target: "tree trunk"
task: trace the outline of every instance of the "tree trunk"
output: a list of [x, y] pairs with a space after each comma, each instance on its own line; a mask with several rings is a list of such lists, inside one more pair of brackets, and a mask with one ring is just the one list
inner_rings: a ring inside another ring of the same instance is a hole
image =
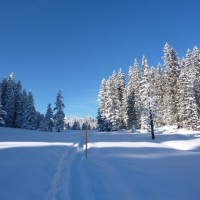
[[150, 108], [150, 119], [151, 131], [152, 139], [155, 139], [154, 130], [154, 126], [153, 121], [152, 112]]

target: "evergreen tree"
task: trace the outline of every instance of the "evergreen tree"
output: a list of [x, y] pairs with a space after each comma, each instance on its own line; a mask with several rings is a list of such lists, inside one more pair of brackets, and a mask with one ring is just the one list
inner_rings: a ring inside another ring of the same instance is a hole
[[150, 126], [149, 111], [149, 98], [150, 80], [150, 75], [147, 62], [147, 60], [143, 55], [142, 62], [142, 75], [140, 83], [140, 89], [141, 107], [141, 129], [144, 130], [150, 130]]
[[130, 129], [134, 125], [135, 128], [140, 128], [141, 123], [140, 120], [141, 113], [140, 110], [140, 97], [139, 93], [140, 77], [139, 66], [137, 60], [135, 59], [133, 67], [130, 67], [129, 70], [128, 77], [127, 96], [127, 108], [128, 122], [128, 126]]
[[135, 102], [135, 92], [133, 86], [133, 67], [131, 67], [133, 66], [129, 67], [128, 77], [127, 94], [127, 115], [128, 117], [127, 122], [128, 128], [132, 128], [133, 125], [136, 126], [135, 119], [136, 119]]
[[128, 109], [127, 98], [128, 100], [127, 91], [127, 86], [126, 86], [123, 92], [123, 96], [121, 109], [123, 126], [122, 128], [125, 129], [129, 128], [128, 127]]
[[81, 129], [82, 130], [86, 130], [87, 125], [85, 124], [87, 123], [83, 123]]
[[185, 59], [183, 59], [181, 63], [182, 68], [181, 73], [177, 81], [178, 89], [178, 97], [177, 95], [178, 102], [177, 107], [178, 105], [178, 115], [179, 117], [178, 128], [183, 128], [183, 127], [186, 122], [186, 109], [185, 109], [187, 106], [187, 89], [188, 79], [187, 74], [185, 70], [186, 70]]
[[6, 101], [7, 99], [6, 100], [7, 86], [8, 80], [5, 76], [1, 82], [1, 88], [0, 86], [1, 90], [1, 100], [2, 108], [5, 108]]
[[151, 128], [152, 139], [155, 139], [154, 132], [154, 128], [153, 119], [155, 118], [156, 114], [156, 109], [157, 107], [155, 101], [156, 103], [154, 96], [154, 69], [153, 69], [150, 71], [149, 72], [147, 60], [145, 57], [143, 57], [142, 62], [142, 75], [140, 83], [140, 90], [141, 108], [141, 129], [149, 131]]
[[68, 130], [72, 129], [71, 128], [69, 121], [66, 125], [66, 129]]
[[106, 118], [102, 116], [102, 114], [100, 110], [100, 108], [98, 108], [98, 113], [97, 120], [98, 128], [100, 132], [106, 131], [105, 129], [105, 125], [104, 127], [106, 119]]
[[0, 126], [5, 124], [4, 119], [5, 114], [6, 116], [6, 112], [2, 109], [1, 98], [1, 90], [0, 92]]
[[188, 103], [189, 103], [187, 107], [188, 119], [188, 129], [197, 130], [199, 126], [199, 122], [198, 109], [197, 110], [198, 105], [195, 96], [195, 81], [197, 73], [197, 72], [194, 65], [193, 66], [193, 61], [192, 52], [188, 49], [186, 56], [186, 61], [185, 61], [187, 72], [188, 70], [187, 76], [188, 74]]
[[115, 131], [118, 130], [119, 130], [120, 123], [120, 119], [119, 114], [120, 104], [118, 96], [117, 83], [117, 77], [115, 71], [114, 71], [112, 75], [109, 79], [107, 83], [108, 83], [107, 95], [108, 99], [107, 104], [108, 114], [107, 112], [106, 118], [111, 124], [111, 130]]
[[107, 98], [108, 100], [107, 95], [107, 82], [104, 78], [101, 83], [101, 84], [98, 97], [98, 116], [97, 118], [99, 131], [108, 131], [106, 130], [107, 124], [106, 116], [107, 114]]
[[17, 109], [16, 114], [15, 127], [18, 128], [23, 128], [24, 122], [25, 121], [26, 121], [25, 113], [26, 113], [27, 98], [27, 94], [25, 90], [19, 94], [17, 101], [18, 107], [20, 109]]
[[40, 130], [44, 131], [45, 129], [45, 118], [44, 114], [39, 113], [41, 112], [36, 112], [37, 114], [37, 129]]
[[45, 117], [45, 130], [52, 132], [54, 125], [54, 120], [53, 117], [54, 119], [53, 112], [53, 111], [51, 107], [51, 105], [49, 102], [47, 109]]
[[26, 116], [26, 121], [24, 125], [24, 126], [26, 129], [35, 130], [37, 127], [37, 115], [34, 104], [33, 96], [31, 90], [30, 90], [28, 94], [27, 103], [25, 118]]
[[194, 70], [195, 75], [194, 82], [194, 87], [195, 97], [197, 105], [198, 116], [199, 115], [200, 117], [200, 55], [199, 50], [196, 46], [193, 48], [192, 57], [192, 63]]
[[14, 127], [17, 128], [21, 128], [20, 120], [21, 116], [22, 109], [21, 108], [21, 104], [22, 88], [21, 83], [19, 80], [16, 85], [15, 83], [14, 94], [14, 100], [15, 106], [14, 121]]
[[16, 83], [15, 82], [14, 75], [12, 72], [8, 79], [6, 88], [6, 92], [4, 98], [4, 104], [3, 109], [6, 111], [7, 115], [5, 117], [5, 125], [8, 127], [14, 127], [15, 119], [15, 99], [14, 88]]
[[197, 130], [198, 126], [199, 126], [199, 118], [197, 108], [197, 104], [195, 96], [194, 84], [195, 78], [195, 71], [194, 66], [192, 63], [192, 54], [190, 50], [188, 50], [187, 53], [186, 58], [182, 63], [183, 66], [182, 69], [180, 76], [178, 80], [178, 103], [179, 127], [181, 127], [193, 130]]
[[63, 110], [65, 106], [64, 107], [63, 98], [61, 91], [59, 91], [57, 95], [55, 105], [57, 106], [54, 109], [55, 113], [54, 117], [55, 125], [56, 128], [58, 132], [59, 132], [64, 129], [65, 122], [64, 117], [65, 119], [65, 115]]
[[80, 130], [81, 128], [80, 129], [80, 125], [79, 121], [76, 121], [75, 119], [73, 126], [72, 125], [72, 130]]
[[166, 68], [165, 77], [165, 93], [164, 97], [165, 115], [164, 117], [167, 125], [177, 125], [178, 121], [177, 108], [178, 101], [177, 100], [177, 81], [179, 74], [180, 68], [178, 59], [176, 53], [173, 48], [166, 44], [164, 48], [164, 63]]
[[127, 100], [126, 89], [125, 77], [124, 72], [123, 74], [121, 67], [120, 70], [119, 70], [116, 84], [117, 84], [118, 95], [119, 103], [119, 118], [120, 122], [119, 127], [121, 129], [126, 129], [127, 125], [127, 109], [126, 105], [124, 105]]
[[162, 68], [161, 64], [158, 64], [157, 71], [155, 73], [155, 78], [154, 91], [154, 95], [156, 100], [157, 110], [157, 116], [155, 120], [154, 119], [156, 128], [157, 127], [160, 127], [165, 125], [163, 116], [164, 114], [164, 92], [165, 94], [164, 87], [164, 81]]
[[27, 110], [28, 100], [28, 96], [26, 90], [23, 90], [22, 94], [20, 96], [20, 109], [21, 107], [19, 114], [18, 112], [17, 123], [19, 127], [20, 128], [25, 128], [26, 130], [27, 120]]

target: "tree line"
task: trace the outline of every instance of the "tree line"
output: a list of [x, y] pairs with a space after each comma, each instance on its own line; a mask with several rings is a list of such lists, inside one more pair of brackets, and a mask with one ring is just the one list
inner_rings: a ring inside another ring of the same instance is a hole
[[35, 109], [34, 100], [33, 95], [31, 89], [28, 93], [25, 89], [22, 89], [22, 85], [20, 81], [15, 81], [14, 75], [12, 72], [9, 77], [4, 77], [0, 83], [0, 126], [16, 128], [20, 128], [34, 130], [38, 129], [45, 131], [52, 131], [54, 127], [58, 132], [64, 129], [65, 121], [64, 106], [62, 93], [63, 92], [59, 91], [56, 97], [55, 107], [53, 108], [51, 107], [51, 103], [48, 104], [46, 114], [42, 114]]
[[66, 128], [72, 130], [85, 130], [87, 125], [88, 130], [95, 130], [97, 127], [97, 120], [90, 117], [83, 118], [79, 117], [67, 117], [66, 120]]
[[112, 75], [107, 79], [102, 79], [98, 97], [98, 114], [97, 118], [98, 122], [99, 131], [113, 131], [115, 130], [135, 128], [149, 131], [151, 127], [151, 117], [155, 127], [168, 126], [177, 126], [177, 128], [184, 128], [192, 130], [198, 130], [200, 123], [200, 56], [199, 49], [195, 46], [192, 51], [188, 48], [185, 58], [182, 59], [178, 58], [177, 54], [173, 47], [166, 43], [163, 50], [164, 67], [160, 64], [158, 64], [157, 68], [153, 67], [150, 68], [147, 61], [147, 59], [144, 55], [140, 66], [136, 58], [133, 65], [129, 68], [128, 77], [128, 83], [127, 83], [122, 69], [119, 70], [118, 74], [114, 71]]

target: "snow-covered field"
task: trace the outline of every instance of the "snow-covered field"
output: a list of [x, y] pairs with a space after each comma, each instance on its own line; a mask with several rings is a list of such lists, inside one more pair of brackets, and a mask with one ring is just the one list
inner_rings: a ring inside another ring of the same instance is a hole
[[7, 200], [69, 200], [147, 200], [180, 200], [178, 199], [196, 200], [200, 199], [200, 134], [196, 132], [170, 130], [160, 129], [156, 134], [156, 139], [152, 140], [149, 134], [136, 133], [132, 134], [128, 133], [105, 133], [89, 132], [88, 159], [85, 159], [84, 148], [84, 131], [68, 131], [60, 133], [49, 133], [43, 132], [4, 128], [0, 128], [0, 200]]

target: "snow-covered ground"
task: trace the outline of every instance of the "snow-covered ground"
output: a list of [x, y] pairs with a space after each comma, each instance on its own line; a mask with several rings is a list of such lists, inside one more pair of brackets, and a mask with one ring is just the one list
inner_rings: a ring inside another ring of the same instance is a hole
[[174, 200], [184, 199], [191, 200], [200, 200], [199, 186], [200, 178], [200, 133], [196, 132], [182, 131], [178, 131], [174, 129], [166, 130], [166, 128], [160, 129], [156, 132], [156, 140], [151, 140], [150, 134], [138, 133], [105, 133], [89, 132], [88, 159], [85, 159], [84, 148], [84, 131], [68, 131], [60, 133], [49, 133], [43, 132], [4, 128], [0, 128], [0, 200], [52, 200], [56, 199], [61, 200], [144, 200]]

